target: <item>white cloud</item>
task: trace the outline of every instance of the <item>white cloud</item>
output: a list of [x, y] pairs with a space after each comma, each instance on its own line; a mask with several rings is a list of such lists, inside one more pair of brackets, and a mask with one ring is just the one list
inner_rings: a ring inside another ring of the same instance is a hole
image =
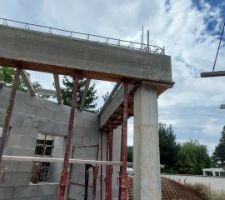
[[[203, 0], [199, 1], [201, 8], [200, 10], [194, 5], [191, 0], [187, 1], [169, 0], [170, 1], [146, 0], [132, 0], [118, 1], [88, 0], [84, 1], [78, 0], [68, 0], [62, 1], [58, 0], [38, 1], [32, 2], [28, 0], [16, 1], [10, 0], [6, 1], [0, 0], [1, 5], [0, 11], [4, 17], [11, 18], [48, 25], [55, 26], [66, 29], [116, 37], [125, 39], [140, 40], [140, 34], [141, 26], [143, 25], [150, 30], [150, 40], [155, 44], [159, 44], [165, 46], [167, 54], [172, 56], [173, 76], [176, 83], [174, 87], [163, 94], [159, 99], [159, 116], [161, 121], [173, 124], [178, 140], [183, 141], [191, 138], [200, 140], [204, 144], [208, 145], [211, 153], [218, 139], [224, 123], [223, 119], [225, 113], [217, 108], [219, 105], [225, 103], [224, 78], [202, 79], [198, 76], [201, 71], [207, 71], [211, 70], [218, 43], [218, 36], [213, 34], [220, 31], [222, 22], [221, 11], [221, 7], [212, 7]], [[96, 84], [100, 98], [107, 91], [112, 89], [113, 83], [101, 83], [97, 80]], [[225, 66], [223, 57], [225, 50], [224, 45], [221, 50], [216, 69], [221, 70]], [[34, 80], [39, 79], [45, 86], [49, 85], [49, 80], [44, 76], [32, 75]], [[208, 30], [209, 23], [214, 23], [214, 30]], [[129, 131], [132, 132], [132, 119], [129, 125]], [[129, 135], [130, 143], [132, 143], [132, 135]]]

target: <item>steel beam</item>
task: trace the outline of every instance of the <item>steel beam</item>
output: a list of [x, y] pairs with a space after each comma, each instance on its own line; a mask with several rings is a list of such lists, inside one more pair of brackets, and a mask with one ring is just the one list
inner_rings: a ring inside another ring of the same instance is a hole
[[85, 85], [85, 87], [83, 92], [80, 106], [80, 110], [83, 111], [85, 104], [85, 102], [87, 95], [90, 83], [90, 79], [87, 79]]
[[62, 172], [61, 173], [60, 183], [59, 187], [60, 187], [58, 196], [58, 200], [64, 200], [65, 192], [67, 185], [69, 173], [69, 161], [71, 149], [71, 147], [73, 136], [73, 131], [75, 114], [75, 110], [77, 102], [77, 93], [78, 87], [79, 77], [76, 73], [74, 77], [73, 76], [74, 81], [73, 86], [73, 91], [71, 103], [71, 108], [69, 121], [68, 128], [68, 134], [66, 144], [64, 159]]
[[129, 96], [128, 89], [128, 83], [126, 82], [123, 83], [124, 87], [124, 93], [123, 112], [123, 118], [122, 125], [121, 144], [121, 156], [120, 160], [122, 163], [122, 165], [120, 167], [120, 171], [119, 176], [120, 174], [119, 181], [119, 200], [127, 200], [128, 196], [128, 183], [127, 164], [127, 129], [128, 111], [128, 100]]
[[62, 102], [62, 97], [60, 85], [59, 76], [58, 74], [53, 74], [54, 80], [56, 91], [56, 95], [58, 103], [59, 104], [63, 103]]
[[202, 78], [213, 77], [218, 77], [225, 76], [225, 71], [214, 71], [210, 72], [202, 72], [201, 75]]
[[31, 96], [35, 96], [35, 90], [29, 77], [26, 71], [27, 70], [21, 70], [21, 76], [26, 85]]
[[221, 104], [223, 105], [220, 105], [220, 109], [225, 109], [225, 104]]
[[5, 118], [5, 122], [3, 127], [1, 140], [0, 147], [0, 165], [2, 162], [2, 158], [5, 144], [6, 140], [7, 134], [9, 130], [10, 121], [14, 105], [16, 93], [16, 90], [19, 83], [20, 74], [21, 72], [21, 68], [17, 68], [14, 80], [12, 87], [11, 93], [9, 101], [9, 105], [8, 105]]

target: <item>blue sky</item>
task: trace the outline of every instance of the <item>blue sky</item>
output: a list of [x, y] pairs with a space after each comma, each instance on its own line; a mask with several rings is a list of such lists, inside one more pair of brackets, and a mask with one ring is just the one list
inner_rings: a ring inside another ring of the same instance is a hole
[[[150, 30], [150, 40], [152, 44], [164, 46], [167, 54], [172, 56], [173, 76], [175, 83], [174, 88], [167, 91], [159, 97], [159, 121], [173, 125], [177, 139], [181, 143], [191, 139], [196, 139], [207, 146], [211, 154], [218, 141], [222, 127], [225, 123], [225, 110], [218, 109], [220, 104], [225, 104], [225, 78], [201, 79], [199, 76], [200, 72], [211, 70], [217, 48], [219, 35], [225, 15], [225, 2], [222, 0], [195, 0], [191, 1], [169, 0], [125, 0], [121, 1], [117, 0], [66, 0], [62, 1], [58, 0], [41, 0], [37, 1], [23, 0], [18, 1], [12, 0], [0, 0], [0, 17], [13, 19], [72, 30], [120, 38], [130, 40], [140, 41], [141, 25]], [[45, 88], [52, 88], [52, 75], [37, 73], [32, 73], [32, 80], [41, 82]], [[111, 82], [104, 83], [97, 81], [96, 86], [100, 97], [106, 92], [111, 90], [113, 86]], [[225, 70], [225, 63], [224, 59], [225, 51], [224, 43], [223, 42], [218, 59], [216, 70]], [[129, 144], [132, 144], [133, 120], [129, 119]], [[100, 106], [102, 103], [101, 97], [98, 101]]]

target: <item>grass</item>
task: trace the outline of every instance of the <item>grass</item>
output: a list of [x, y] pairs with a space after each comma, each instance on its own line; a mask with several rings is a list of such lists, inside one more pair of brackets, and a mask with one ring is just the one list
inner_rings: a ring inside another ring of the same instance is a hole
[[214, 192], [211, 192], [210, 188], [202, 184], [193, 184], [195, 185], [186, 184], [186, 186], [187, 186], [193, 190], [204, 200], [225, 200], [225, 194], [218, 194]]
[[214, 200], [212, 195], [210, 191], [210, 188], [202, 184], [196, 184], [192, 185], [188, 184], [186, 185], [193, 190], [204, 200]]

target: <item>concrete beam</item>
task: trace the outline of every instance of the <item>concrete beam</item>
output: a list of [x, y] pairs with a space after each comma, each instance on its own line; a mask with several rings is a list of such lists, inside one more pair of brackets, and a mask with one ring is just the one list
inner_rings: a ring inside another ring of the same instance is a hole
[[59, 76], [58, 74], [53, 74], [54, 80], [56, 91], [56, 95], [58, 103], [59, 104], [63, 103], [62, 102], [62, 97], [60, 85]]
[[135, 50], [131, 50], [121, 47], [107, 45], [97, 42], [72, 38], [33, 31], [4, 26], [0, 26], [0, 65], [13, 67], [17, 64], [21, 65], [26, 69], [69, 75], [73, 74], [75, 70], [79, 71], [82, 76], [90, 78], [102, 80], [121, 81], [121, 79], [126, 78], [132, 81], [142, 80], [167, 83], [169, 86], [172, 82], [171, 63], [170, 56], [153, 54]]
[[100, 116], [105, 109], [107, 105], [111, 102], [113, 97], [119, 88], [121, 84], [122, 83], [117, 83], [114, 87], [107, 99], [104, 104], [100, 111]]
[[[115, 124], [118, 118], [115, 116], [118, 116], [119, 120], [118, 124], [121, 124], [122, 115], [118, 115], [118, 113], [122, 113], [121, 107], [123, 102], [123, 87], [119, 83], [115, 85], [115, 86], [109, 97], [103, 106], [103, 107], [99, 114], [100, 122], [100, 128], [101, 128], [106, 125], [106, 123], [111, 119], [109, 118], [113, 118]], [[157, 84], [152, 82], [142, 81], [144, 82], [133, 85], [135, 84], [129, 84], [128, 91], [130, 95], [129, 97], [131, 101], [130, 100], [129, 111], [129, 116], [132, 116], [133, 114], [133, 107], [132, 103], [133, 95], [135, 91], [139, 86], [139, 85], [143, 84], [154, 88], [157, 93], [157, 95], [159, 95], [167, 89], [168, 89], [168, 85], [160, 83], [161, 84], [157, 83]]]
[[[117, 89], [113, 95], [110, 95], [111, 97], [107, 103], [107, 104], [104, 108], [100, 113], [99, 120], [100, 118], [100, 128], [102, 128], [113, 114], [122, 104], [124, 99], [123, 100], [124, 88], [121, 84], [120, 88]], [[135, 86], [131, 84], [129, 84], [128, 89], [129, 94]]]
[[21, 76], [25, 83], [27, 87], [29, 92], [31, 95], [31, 96], [35, 96], [35, 91], [31, 81], [26, 71], [25, 70], [21, 70]]

